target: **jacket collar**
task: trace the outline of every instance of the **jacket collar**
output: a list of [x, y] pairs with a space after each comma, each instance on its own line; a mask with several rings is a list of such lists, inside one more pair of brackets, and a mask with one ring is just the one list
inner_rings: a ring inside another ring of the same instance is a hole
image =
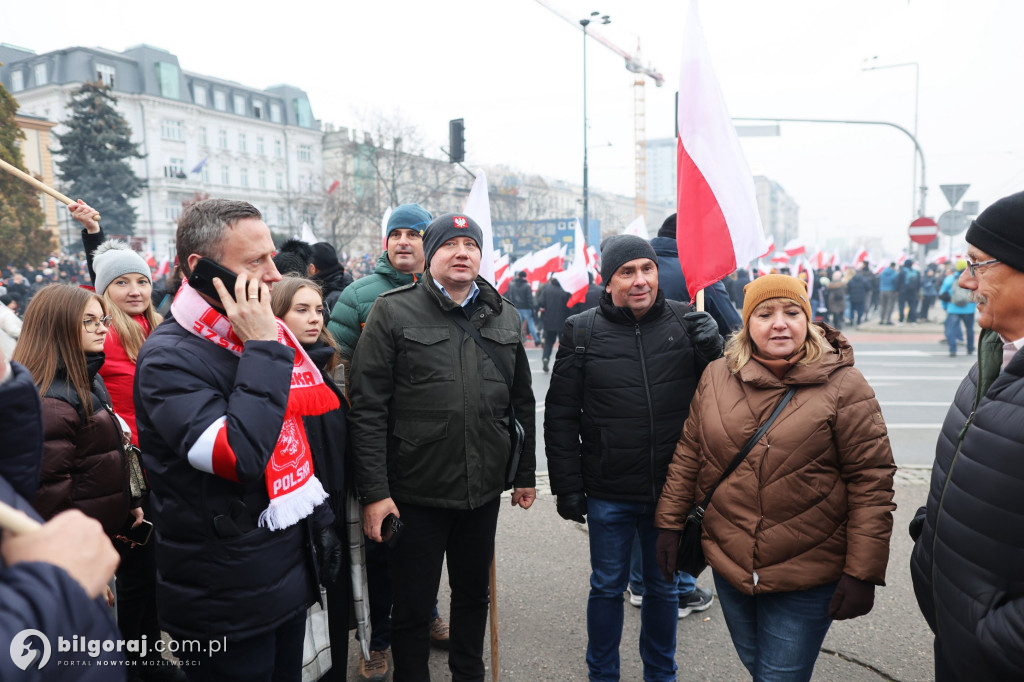
[[399, 286], [411, 283], [419, 279], [420, 273], [409, 274], [398, 271], [390, 261], [387, 250], [378, 257], [376, 263], [374, 273], [382, 276]]
[[[496, 289], [483, 277], [479, 276], [474, 280], [480, 290], [476, 302], [477, 306], [483, 305], [491, 309], [497, 315], [502, 311], [502, 300]], [[435, 284], [427, 268], [418, 283], [445, 312], [456, 309], [461, 309], [460, 305], [440, 291]]]

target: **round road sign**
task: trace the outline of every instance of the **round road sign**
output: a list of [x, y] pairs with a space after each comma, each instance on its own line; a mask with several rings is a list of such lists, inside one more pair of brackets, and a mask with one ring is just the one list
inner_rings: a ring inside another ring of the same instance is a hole
[[927, 244], [933, 241], [937, 238], [939, 231], [939, 226], [932, 218], [922, 217], [915, 220], [910, 224], [909, 231], [910, 240], [920, 244]]
[[967, 216], [964, 212], [957, 210], [950, 210], [940, 215], [938, 224], [939, 229], [943, 235], [950, 236], [955, 236], [964, 231], [967, 227], [969, 222]]

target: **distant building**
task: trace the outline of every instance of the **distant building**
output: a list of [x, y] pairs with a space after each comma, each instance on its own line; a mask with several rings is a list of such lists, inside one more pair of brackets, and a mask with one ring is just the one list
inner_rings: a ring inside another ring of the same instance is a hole
[[[56, 124], [47, 120], [31, 116], [15, 115], [15, 123], [26, 136], [20, 145], [25, 169], [32, 175], [38, 177], [43, 183], [54, 187], [54, 178], [50, 150], [50, 131]], [[58, 207], [55, 199], [40, 191], [39, 196], [44, 215], [44, 228], [58, 237]]]
[[773, 239], [776, 246], [779, 250], [788, 242], [799, 237], [799, 208], [793, 198], [788, 195], [780, 184], [764, 176], [754, 176], [755, 187], [758, 209], [766, 235]]
[[647, 201], [652, 202], [670, 203], [675, 204], [677, 200], [677, 145], [675, 137], [650, 140], [646, 141], [647, 175]]
[[[137, 212], [136, 236], [156, 255], [170, 254], [183, 201], [191, 200], [198, 191], [216, 197], [248, 200], [260, 209], [272, 230], [290, 235], [298, 232], [304, 220], [315, 230], [325, 191], [323, 184], [322, 134], [304, 90], [284, 84], [261, 90], [231, 81], [181, 70], [177, 57], [166, 50], [144, 45], [118, 52], [97, 48], [73, 47], [42, 54], [4, 44], [0, 46], [0, 79], [19, 103], [19, 113], [58, 123], [69, 116], [68, 104], [73, 91], [86, 81], [100, 81], [110, 86], [145, 158], [131, 161], [135, 172], [149, 184], [141, 197], [133, 202]], [[117, 234], [117, 225], [104, 225], [106, 233]], [[72, 242], [77, 241], [77, 230], [60, 230], [73, 233]], [[64, 222], [68, 214], [58, 212]]]

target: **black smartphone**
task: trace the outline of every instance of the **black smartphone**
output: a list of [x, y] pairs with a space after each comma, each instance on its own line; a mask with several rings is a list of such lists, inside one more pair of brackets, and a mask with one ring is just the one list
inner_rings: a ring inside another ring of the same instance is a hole
[[220, 297], [212, 281], [216, 277], [220, 278], [230, 295], [234, 299], [235, 284], [237, 279], [235, 274], [218, 263], [210, 259], [203, 257], [197, 263], [188, 280], [190, 285], [197, 291], [219, 301]]
[[404, 524], [398, 517], [393, 514], [388, 514], [383, 521], [381, 529], [382, 541], [389, 546], [393, 546], [397, 541]]
[[133, 527], [134, 517], [129, 517], [117, 535], [124, 538], [128, 541], [141, 545], [147, 544], [153, 531], [153, 525], [150, 521], [143, 519], [139, 525]]

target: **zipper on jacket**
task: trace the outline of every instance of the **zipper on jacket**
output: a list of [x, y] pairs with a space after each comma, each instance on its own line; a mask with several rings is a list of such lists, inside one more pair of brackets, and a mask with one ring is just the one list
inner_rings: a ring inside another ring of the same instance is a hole
[[657, 492], [655, 470], [655, 439], [654, 414], [644, 354], [644, 351], [639, 323], [635, 323], [635, 334], [639, 353], [649, 418], [649, 461], [650, 481], [652, 498], [656, 505], [658, 497]]
[[758, 553], [758, 541], [764, 520], [761, 495], [760, 481], [764, 479], [762, 475], [765, 460], [770, 449], [770, 443], [766, 447], [765, 456], [762, 457], [758, 472], [758, 485], [755, 493], [759, 514], [759, 518], [755, 528], [752, 561], [753, 569], [752, 574], [754, 593], [758, 593], [759, 576], [756, 569]]

